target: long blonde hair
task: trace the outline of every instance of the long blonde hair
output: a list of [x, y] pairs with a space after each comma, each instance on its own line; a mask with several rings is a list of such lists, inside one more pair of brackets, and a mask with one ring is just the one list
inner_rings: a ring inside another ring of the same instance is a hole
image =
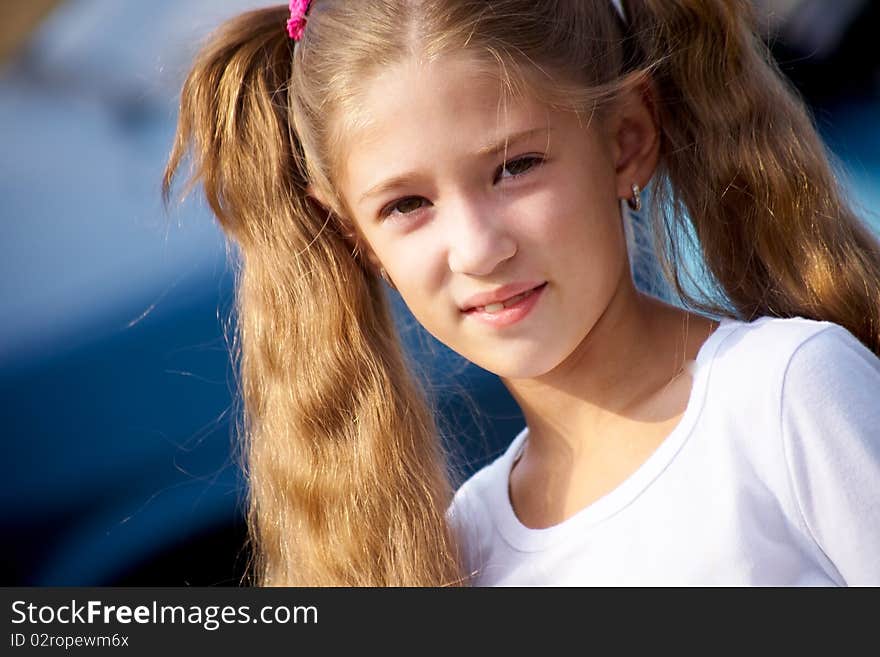
[[[803, 105], [775, 69], [754, 30], [746, 2], [653, 0], [625, 3], [629, 24], [622, 24], [609, 0], [362, 0], [314, 0], [302, 41], [296, 44], [285, 34], [286, 5], [245, 13], [225, 23], [202, 49], [183, 88], [177, 134], [164, 177], [165, 200], [185, 155], [192, 153], [190, 186], [199, 182], [224, 231], [238, 249], [236, 356], [244, 411], [241, 429], [249, 486], [249, 522], [255, 583], [263, 585], [453, 585], [468, 581], [445, 512], [451, 497], [450, 473], [426, 396], [410, 372], [396, 336], [380, 279], [365, 257], [344, 200], [335, 192], [348, 128], [358, 123], [358, 98], [365, 85], [383, 69], [411, 56], [433, 58], [463, 50], [496, 69], [508, 93], [540, 92], [547, 102], [577, 111], [605, 111], [632, 79], [651, 82], [661, 131], [661, 162], [653, 182], [658, 245], [668, 276], [686, 303], [731, 316], [799, 315], [838, 322], [880, 353], [880, 268], [877, 244], [842, 201], [821, 145]], [[679, 276], [680, 229], [694, 233], [714, 287], [716, 303], [688, 297]], [[322, 207], [305, 194], [310, 184], [330, 206]]]

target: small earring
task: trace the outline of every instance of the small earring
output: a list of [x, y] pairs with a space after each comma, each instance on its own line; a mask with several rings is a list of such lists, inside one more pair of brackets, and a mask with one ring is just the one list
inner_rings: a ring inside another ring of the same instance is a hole
[[397, 290], [396, 286], [390, 278], [386, 271], [384, 267], [380, 267], [379, 272], [381, 276], [384, 280], [392, 289]]
[[641, 191], [639, 186], [633, 182], [632, 187], [633, 196], [629, 199], [627, 199], [627, 203], [630, 209], [636, 212], [641, 211], [642, 204], [640, 194]]

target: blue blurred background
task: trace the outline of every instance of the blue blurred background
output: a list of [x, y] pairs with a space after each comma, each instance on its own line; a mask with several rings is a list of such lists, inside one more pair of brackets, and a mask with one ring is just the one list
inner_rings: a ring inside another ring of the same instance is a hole
[[[164, 214], [158, 186], [173, 133], [178, 90], [200, 40], [227, 16], [266, 3], [243, 0], [154, 0], [149, 3], [113, 0], [6, 0], [0, 4], [0, 422], [5, 473], [0, 485], [3, 585], [238, 585], [245, 565], [242, 483], [233, 454], [232, 377], [223, 332], [232, 301], [231, 278], [222, 237], [198, 195]], [[858, 0], [757, 1], [775, 55], [812, 106], [820, 131], [840, 164], [840, 174], [862, 215], [880, 231], [880, 57], [873, 43], [878, 33], [878, 3]], [[496, 454], [523, 425], [517, 409], [496, 377], [461, 362], [423, 334], [395, 297], [395, 308], [409, 349], [433, 348], [422, 358], [448, 429], [463, 444], [464, 470], [471, 472]]]

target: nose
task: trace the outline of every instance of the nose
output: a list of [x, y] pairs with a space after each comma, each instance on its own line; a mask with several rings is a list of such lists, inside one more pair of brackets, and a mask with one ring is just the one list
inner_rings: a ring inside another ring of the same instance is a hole
[[484, 276], [493, 272], [500, 264], [513, 256], [517, 250], [517, 243], [514, 237], [506, 227], [503, 219], [491, 204], [481, 204], [474, 202], [462, 202], [451, 208], [454, 218], [445, 225], [449, 226], [448, 239], [448, 265], [451, 272], [479, 276]]

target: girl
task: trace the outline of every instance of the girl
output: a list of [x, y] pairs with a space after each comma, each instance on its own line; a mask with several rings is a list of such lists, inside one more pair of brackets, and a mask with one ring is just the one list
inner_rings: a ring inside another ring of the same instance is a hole
[[[194, 173], [221, 225], [240, 251], [237, 336], [256, 582], [263, 585], [636, 584], [879, 584], [880, 571], [880, 246], [844, 203], [808, 114], [767, 57], [746, 2], [653, 0], [616, 4], [609, 0], [318, 0], [246, 13], [225, 24], [201, 53], [183, 88], [179, 127], [164, 181], [166, 199], [183, 156], [192, 151]], [[502, 456], [461, 485], [454, 497], [431, 411], [405, 364], [386, 305], [383, 280], [396, 288], [420, 324], [459, 354], [500, 376], [522, 409], [527, 425]], [[655, 246], [681, 303], [673, 306], [634, 285], [643, 188], [651, 181]], [[692, 243], [710, 289], [696, 293], [682, 263]]]

